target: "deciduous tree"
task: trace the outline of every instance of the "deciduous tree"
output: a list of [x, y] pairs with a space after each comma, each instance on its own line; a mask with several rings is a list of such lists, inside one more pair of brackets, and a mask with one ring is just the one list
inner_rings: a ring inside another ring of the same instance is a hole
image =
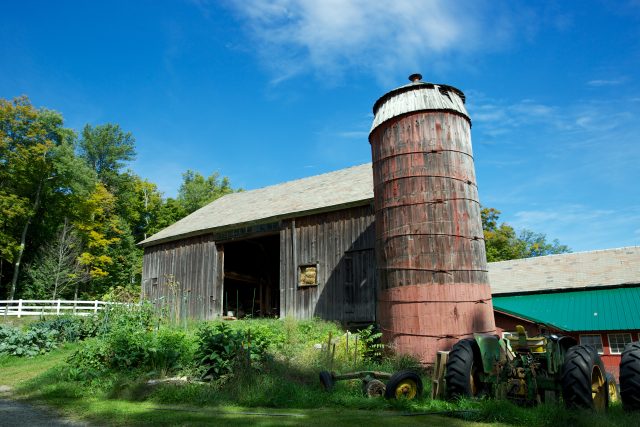
[[[73, 160], [73, 147], [75, 135], [72, 131], [63, 127], [63, 119], [59, 113], [44, 109], [36, 109], [26, 97], [20, 97], [11, 101], [0, 99], [0, 186], [0, 206], [4, 214], [0, 221], [2, 229], [0, 240], [2, 259], [13, 263], [13, 272], [8, 294], [10, 300], [14, 297], [20, 275], [20, 267], [29, 243], [37, 240], [41, 236], [30, 232], [34, 224], [42, 229], [46, 214], [42, 207], [44, 200], [67, 199], [74, 191], [71, 183], [77, 184], [80, 180], [75, 173], [83, 168], [69, 167]], [[53, 234], [56, 227], [46, 225]]]
[[218, 198], [235, 191], [231, 188], [229, 177], [224, 177], [220, 178], [220, 174], [215, 172], [206, 178], [198, 172], [191, 170], [187, 170], [183, 175], [183, 182], [179, 190], [178, 196], [177, 200], [181, 203], [188, 215], [189, 214]]
[[74, 228], [65, 220], [52, 241], [48, 242], [41, 247], [35, 259], [26, 269], [27, 283], [22, 294], [23, 298], [40, 299], [56, 299], [62, 296], [68, 297], [78, 283], [86, 281], [84, 268], [79, 261], [79, 257], [82, 250], [82, 242]]
[[557, 239], [550, 243], [546, 242], [546, 236], [541, 233], [535, 233], [525, 229], [518, 235], [513, 227], [505, 223], [499, 224], [499, 219], [500, 211], [493, 208], [482, 208], [481, 213], [487, 259], [490, 263], [491, 262], [555, 254], [570, 252], [570, 249], [565, 245], [561, 245]]
[[96, 172], [99, 180], [105, 185], [110, 192], [116, 194], [120, 183], [122, 169], [128, 161], [134, 160], [136, 155], [135, 148], [135, 140], [130, 132], [125, 132], [116, 124], [107, 123], [93, 127], [87, 124], [83, 129], [79, 144], [80, 150], [80, 154]]

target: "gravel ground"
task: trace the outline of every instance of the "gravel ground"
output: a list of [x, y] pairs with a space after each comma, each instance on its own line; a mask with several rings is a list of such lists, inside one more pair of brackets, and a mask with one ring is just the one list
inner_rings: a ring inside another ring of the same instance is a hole
[[25, 427], [50, 426], [54, 427], [65, 426], [89, 426], [86, 424], [61, 418], [52, 411], [45, 408], [34, 406], [30, 404], [13, 400], [10, 399], [11, 387], [0, 385], [0, 426], [5, 427]]

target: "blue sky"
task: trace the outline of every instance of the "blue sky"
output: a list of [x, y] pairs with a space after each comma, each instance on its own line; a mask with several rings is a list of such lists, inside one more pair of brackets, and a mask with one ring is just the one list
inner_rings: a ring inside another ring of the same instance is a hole
[[452, 85], [464, 91], [473, 122], [472, 133], [481, 203], [502, 210], [502, 219], [519, 229], [527, 228], [558, 239], [576, 251], [640, 245], [640, 0], [600, 1], [397, 0], [373, 2], [369, 0], [181, 1], [21, 1], [4, 1], [0, 15], [0, 98], [28, 95], [34, 104], [62, 112], [68, 126], [78, 130], [85, 124], [117, 123], [135, 135], [138, 155], [131, 168], [157, 185], [168, 196], [175, 196], [183, 172], [190, 168], [206, 175], [216, 171], [229, 177], [234, 186], [252, 189], [371, 161], [368, 137], [373, 102], [390, 89], [405, 84], [408, 75], [419, 71], [427, 81]]

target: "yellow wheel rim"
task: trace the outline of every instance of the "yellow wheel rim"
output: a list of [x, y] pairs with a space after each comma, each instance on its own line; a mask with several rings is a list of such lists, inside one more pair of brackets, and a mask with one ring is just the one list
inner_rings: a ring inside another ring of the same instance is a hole
[[395, 396], [397, 399], [404, 398], [409, 400], [415, 398], [417, 394], [417, 385], [415, 381], [410, 379], [405, 379], [396, 386], [395, 391]]
[[616, 386], [615, 382], [611, 381], [608, 385], [609, 401], [610, 402], [617, 402], [618, 400], [618, 395]]
[[471, 372], [469, 380], [470, 390], [471, 396], [476, 396], [478, 393], [474, 372], [475, 369], [472, 368], [472, 372]]
[[595, 365], [592, 372], [591, 384], [592, 398], [595, 410], [605, 410], [607, 405], [607, 395], [610, 391], [605, 386], [606, 382], [599, 367]]

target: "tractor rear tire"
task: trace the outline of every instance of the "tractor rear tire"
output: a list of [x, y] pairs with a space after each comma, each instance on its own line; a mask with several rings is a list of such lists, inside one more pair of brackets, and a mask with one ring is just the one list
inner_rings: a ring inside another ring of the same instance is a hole
[[595, 349], [590, 346], [579, 345], [570, 348], [566, 355], [561, 371], [561, 382], [563, 399], [566, 407], [570, 408], [593, 409], [603, 411], [608, 407], [608, 388], [606, 378], [606, 372], [603, 364]]
[[457, 342], [449, 353], [446, 365], [446, 371], [445, 375], [447, 395], [448, 399], [455, 399], [463, 397], [475, 397], [480, 394], [481, 386], [479, 375], [482, 369], [482, 365], [480, 349], [477, 343], [474, 339], [464, 339]]
[[623, 408], [626, 410], [640, 410], [640, 342], [634, 342], [626, 345], [621, 357], [620, 372], [620, 391]]

